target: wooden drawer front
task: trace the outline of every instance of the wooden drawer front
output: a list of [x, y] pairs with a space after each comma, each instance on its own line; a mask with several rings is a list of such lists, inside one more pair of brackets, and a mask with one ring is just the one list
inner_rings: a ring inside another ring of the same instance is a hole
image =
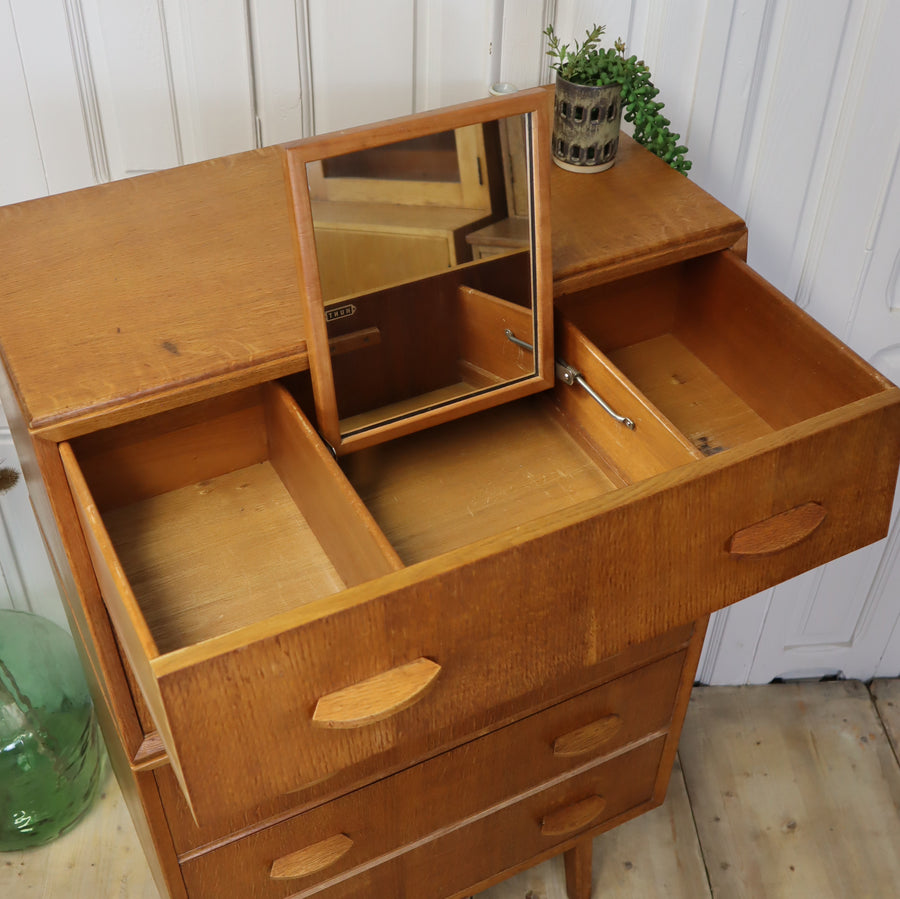
[[[299, 816], [282, 826], [270, 828], [242, 842], [267, 855], [288, 853], [306, 833], [325, 838], [348, 829], [364, 834], [346, 861], [351, 866], [417, 839], [570, 770], [668, 729], [685, 657], [683, 650], [530, 717]], [[182, 853], [201, 847], [200, 834], [170, 778], [162, 792], [177, 850]], [[217, 829], [205, 828], [206, 843], [228, 835], [227, 820]], [[199, 862], [201, 869], [213, 858], [230, 855], [231, 847], [203, 855]], [[439, 800], [422, 806], [419, 796], [438, 790]], [[383, 808], [394, 809], [391, 823], [383, 821]], [[298, 793], [295, 805], [307, 798]]]
[[[580, 691], [596, 680], [604, 658], [881, 537], [888, 521], [897, 447], [882, 437], [897, 430], [899, 407], [887, 393], [772, 435], [521, 525], [501, 541], [487, 540], [358, 585], [239, 631], [145, 661], [143, 672], [132, 662], [146, 690], [159, 692], [153, 710], [175, 767], [176, 759], [201, 823], [245, 810], [337, 775], [349, 785], [408, 765]], [[413, 703], [379, 690], [387, 706], [399, 709], [387, 718], [368, 713], [352, 727], [330, 727], [313, 721], [320, 700], [354, 687], [367, 696], [373, 678], [402, 671], [417, 660], [428, 660], [435, 675]], [[807, 538], [777, 553], [749, 556], [728, 552], [732, 537], [748, 527], [813, 501], [827, 508], [827, 517]], [[868, 458], [868, 465], [848, 473], [845, 458]], [[140, 662], [139, 649], [132, 644], [130, 659]]]
[[[477, 745], [468, 759], [465, 748], [393, 777], [284, 824], [186, 862], [182, 869], [191, 899], [228, 895], [262, 897], [311, 896], [386, 899], [402, 896], [439, 899], [519, 863], [585, 831], [594, 829], [651, 799], [665, 738], [661, 737], [603, 763], [583, 765], [572, 774], [494, 802], [494, 780], [508, 780], [508, 769], [521, 764], [515, 755], [482, 768]], [[462, 813], [469, 804], [476, 810], [443, 826], [438, 823], [445, 812]]]
[[[150, 422], [62, 449], [103, 597], [149, 705], [176, 775], [200, 823], [209, 823], [336, 778], [345, 788], [412, 764], [584, 690], [606, 676], [605, 660], [617, 652], [599, 652], [595, 641], [604, 628], [603, 596], [593, 585], [593, 568], [526, 597], [517, 581], [525, 565], [509, 557], [495, 576], [469, 578], [470, 565], [451, 560], [452, 585], [412, 567], [398, 572], [399, 584], [379, 575], [394, 564], [373, 527], [303, 418], [276, 388], [213, 404], [215, 414], [196, 422], [187, 412], [162, 436]], [[276, 483], [280, 503], [291, 510], [288, 493], [321, 501], [301, 503], [314, 530], [330, 540], [328, 554], [339, 562], [341, 584], [327, 597], [304, 601], [306, 584], [295, 585], [278, 561], [291, 545], [282, 538], [273, 555], [269, 504], [248, 496], [254, 482], [246, 467], [261, 455], [292, 491]], [[219, 554], [204, 552], [217, 541], [208, 534], [198, 547], [179, 510], [204, 511], [219, 490], [197, 457], [212, 437], [247, 456], [229, 482], [231, 515], [216, 511], [216, 526], [235, 529], [248, 517], [252, 525], [229, 535]], [[256, 612], [256, 596], [277, 579], [275, 614], [250, 622], [241, 630], [212, 631], [233, 599], [254, 598], [253, 609], [240, 602], [239, 613]], [[129, 522], [127, 551], [136, 557], [128, 567], [108, 525], [123, 517]], [[118, 470], [141, 475], [115, 484], [106, 473], [114, 458]], [[166, 481], [181, 468], [187, 485], [173, 490]], [[177, 499], [178, 515], [153, 516]], [[240, 544], [252, 560], [244, 565], [231, 543]], [[323, 513], [343, 508], [336, 527]], [[368, 539], [366, 556], [347, 552]], [[244, 448], [236, 438], [247, 433], [254, 439]], [[152, 592], [145, 586], [147, 568], [153, 573]], [[266, 550], [266, 567], [261, 569], [259, 548]], [[587, 597], [574, 588], [591, 583]], [[187, 459], [183, 465], [171, 465], [172, 456]], [[149, 608], [163, 623], [150, 622]], [[427, 601], [413, 597], [424, 588]]]
[[[484, 471], [527, 466], [516, 437], [573, 422], [603, 448], [590, 429], [596, 416], [607, 417], [585, 393], [561, 415], [546, 414], [552, 402], [522, 401], [378, 447], [384, 463], [373, 465], [376, 480], [397, 454], [427, 448], [417, 466], [418, 501], [396, 502], [407, 539], [445, 519], [434, 512], [440, 501], [451, 508], [450, 535], [400, 540], [358, 485], [354, 491], [292, 402], [274, 384], [229, 413], [213, 415], [161, 436], [152, 420], [62, 448], [102, 593], [176, 772], [204, 824], [316, 785], [351, 786], [416, 763], [601, 682], [603, 659], [884, 536], [891, 509], [900, 446], [900, 394], [769, 287], [725, 255], [634, 287], [637, 314], [629, 303], [605, 305], [640, 320], [576, 323], [612, 353], [663, 346], [667, 361], [690, 354], [717, 377], [728, 401], [707, 407], [671, 390], [688, 389], [693, 377], [663, 376], [655, 404], [667, 403], [667, 418], [690, 412], [682, 427], [692, 438], [715, 436], [728, 450], [696, 459], [681, 439], [671, 469], [618, 479], [607, 478], [593, 456], [581, 460], [576, 487], [556, 482], [560, 448], [577, 444], [566, 431], [532, 451], [546, 463], [532, 490], [507, 483], [501, 492]], [[189, 528], [180, 507], [153, 525], [158, 543], [145, 539], [146, 519], [129, 517], [130, 506], [115, 493], [136, 490], [153, 509], [183, 489], [161, 484], [175, 467], [184, 473], [190, 509], [203, 505], [214, 474], [202, 467], [222, 462], [236, 513], [220, 515], [208, 529], [205, 546], [221, 543], [218, 529], [239, 529], [238, 551], [230, 546], [196, 566]], [[139, 598], [141, 566], [121, 562], [107, 529], [124, 511], [138, 555], [157, 547], [153, 609], [166, 626], [148, 623], [146, 596]], [[775, 334], [786, 334], [777, 356], [784, 385], [799, 384], [799, 400], [765, 382], [767, 345], [741, 338], [758, 316]], [[244, 470], [262, 463], [277, 502], [243, 500]], [[620, 427], [621, 459], [647, 451], [643, 418], [634, 431]], [[301, 549], [274, 508], [302, 512], [309, 549]], [[722, 427], [738, 407], [750, 431]], [[451, 465], [440, 445], [459, 447], [466, 464]], [[746, 356], [754, 378], [744, 378], [728, 362]], [[667, 297], [644, 314], [638, 301], [644, 294]], [[304, 566], [316, 548], [329, 564]], [[695, 304], [691, 284], [704, 285]], [[180, 452], [181, 465], [170, 465], [171, 453]]]
[[[201, 820], [243, 808], [336, 774], [363, 780], [382, 770], [395, 770], [590, 684], [602, 659], [654, 634], [684, 624], [885, 535], [896, 463], [895, 446], [881, 446], [881, 436], [898, 427], [898, 406], [883, 405], [819, 418], [814, 427], [789, 429], [768, 442], [734, 449], [546, 517], [516, 531], [516, 540], [500, 547], [485, 541], [352, 589], [320, 606], [317, 617], [296, 624], [303, 610], [282, 623], [285, 629], [231, 650], [209, 644], [188, 657], [159, 660], [158, 684], [170, 718], [176, 718], [179, 753]], [[442, 668], [424, 698], [389, 718], [352, 729], [319, 727], [311, 720], [320, 698], [424, 657]], [[735, 555], [727, 550], [734, 534], [811, 501], [824, 505], [829, 515], [808, 537], [780, 552], [754, 556]], [[250, 743], [235, 733], [234, 719], [221, 710], [240, 707], [241, 730], [261, 737]], [[849, 474], [842, 461], [857, 454], [871, 463]]]
[[[536, 766], [546, 753], [544, 749], [559, 738], [596, 723], [582, 739], [590, 741], [592, 733], [598, 741], [596, 752], [604, 754], [668, 726], [673, 694], [680, 671], [682, 652], [677, 652], [692, 637], [693, 628], [689, 626], [676, 629], [652, 641], [635, 646], [606, 660], [597, 670], [602, 686], [571, 700], [479, 739], [489, 741], [491, 759], [502, 754], [501, 737], [513, 757], [522, 756], [521, 741], [534, 739], [532, 730], [512, 730], [521, 726], [546, 728], [524, 756], [529, 765]], [[360, 783], [355, 771], [338, 772], [326, 781], [310, 785], [301, 790], [259, 803], [246, 812], [224, 815], [196, 824], [170, 767], [164, 764], [154, 772], [176, 851], [183, 857], [196, 855], [205, 848], [258, 828], [260, 822], [277, 820], [322, 803]], [[559, 754], [547, 769], [549, 777], [558, 771], [557, 762], [566, 758]], [[571, 757], [565, 764], [580, 765], [588, 755]], [[570, 710], [584, 709], [573, 718], [560, 718]], [[536, 767], [528, 774], [530, 784], [538, 777]], [[569, 737], [559, 748], [563, 750], [575, 738]]]

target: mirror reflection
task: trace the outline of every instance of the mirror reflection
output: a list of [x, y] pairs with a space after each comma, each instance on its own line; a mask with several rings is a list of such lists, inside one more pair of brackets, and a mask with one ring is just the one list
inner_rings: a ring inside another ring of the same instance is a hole
[[476, 124], [306, 163], [318, 267], [340, 428], [344, 436], [533, 376], [537, 370], [531, 347], [535, 341], [533, 241], [529, 142], [530, 113]]

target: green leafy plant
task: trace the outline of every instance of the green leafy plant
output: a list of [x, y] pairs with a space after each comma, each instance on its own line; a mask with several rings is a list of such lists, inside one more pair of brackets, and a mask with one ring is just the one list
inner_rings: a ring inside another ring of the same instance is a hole
[[660, 91], [653, 85], [649, 67], [635, 56], [625, 57], [625, 45], [621, 38], [615, 42], [614, 47], [604, 49], [599, 45], [606, 27], [594, 25], [580, 45], [577, 40], [571, 45], [561, 43], [552, 26], [548, 25], [544, 32], [548, 42], [547, 54], [553, 60], [550, 64], [560, 77], [575, 84], [605, 86], [616, 84], [620, 85], [625, 120], [634, 126], [633, 138], [676, 170], [686, 175], [692, 164], [686, 157], [687, 147], [679, 144], [680, 135], [670, 129], [671, 121], [661, 113], [664, 104], [655, 100]]

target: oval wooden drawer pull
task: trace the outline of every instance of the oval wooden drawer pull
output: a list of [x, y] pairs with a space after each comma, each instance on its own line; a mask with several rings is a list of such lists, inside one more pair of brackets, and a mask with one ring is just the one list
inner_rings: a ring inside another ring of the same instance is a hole
[[611, 714], [561, 736], [556, 739], [553, 744], [553, 754], [558, 757], [570, 757], [583, 755], [599, 749], [615, 735], [621, 728], [623, 723], [619, 715]]
[[601, 814], [606, 805], [606, 800], [598, 795], [593, 795], [572, 805], [546, 815], [541, 822], [541, 833], [546, 836], [562, 836], [585, 828]]
[[270, 868], [270, 879], [280, 880], [300, 878], [322, 870], [335, 863], [348, 852], [353, 845], [353, 840], [344, 834], [339, 834], [275, 860]]
[[313, 714], [313, 723], [326, 727], [347, 728], [363, 726], [386, 718], [408, 707], [421, 698], [434, 681], [441, 669], [440, 665], [427, 658], [418, 659], [322, 697], [318, 701]]
[[728, 551], [733, 555], [743, 556], [764, 555], [780, 551], [796, 544], [812, 533], [827, 517], [827, 511], [820, 503], [810, 502], [776, 515], [737, 531], [731, 538], [728, 545]]

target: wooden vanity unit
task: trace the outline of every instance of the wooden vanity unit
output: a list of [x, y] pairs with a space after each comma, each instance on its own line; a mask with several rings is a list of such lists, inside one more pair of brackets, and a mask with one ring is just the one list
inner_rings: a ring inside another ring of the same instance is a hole
[[[570, 899], [591, 896], [591, 838], [663, 802], [710, 612], [885, 536], [900, 454], [900, 391], [748, 268], [736, 250], [747, 236], [741, 219], [624, 137], [615, 168], [597, 177], [563, 173], [535, 148], [532, 257], [523, 270], [519, 243], [426, 278], [416, 305], [450, 315], [425, 335], [435, 356], [451, 340], [462, 362], [443, 380], [414, 388], [426, 401], [421, 421], [380, 367], [400, 357], [385, 310], [409, 301], [406, 273], [383, 288], [317, 287], [302, 175], [309, 146], [273, 147], [1, 209], [0, 347], [5, 377], [2, 399], [100, 713], [110, 755], [162, 894], [174, 897], [344, 897], [432, 899], [467, 896], [545, 858], [564, 852]], [[546, 102], [526, 99], [463, 106], [442, 124], [453, 129], [526, 110], [537, 136], [546, 137]], [[353, 353], [375, 361], [377, 374], [342, 388]], [[567, 373], [581, 376], [619, 418], [613, 417]], [[340, 405], [366, 388], [376, 400]], [[441, 244], [467, 252], [458, 234]]]

